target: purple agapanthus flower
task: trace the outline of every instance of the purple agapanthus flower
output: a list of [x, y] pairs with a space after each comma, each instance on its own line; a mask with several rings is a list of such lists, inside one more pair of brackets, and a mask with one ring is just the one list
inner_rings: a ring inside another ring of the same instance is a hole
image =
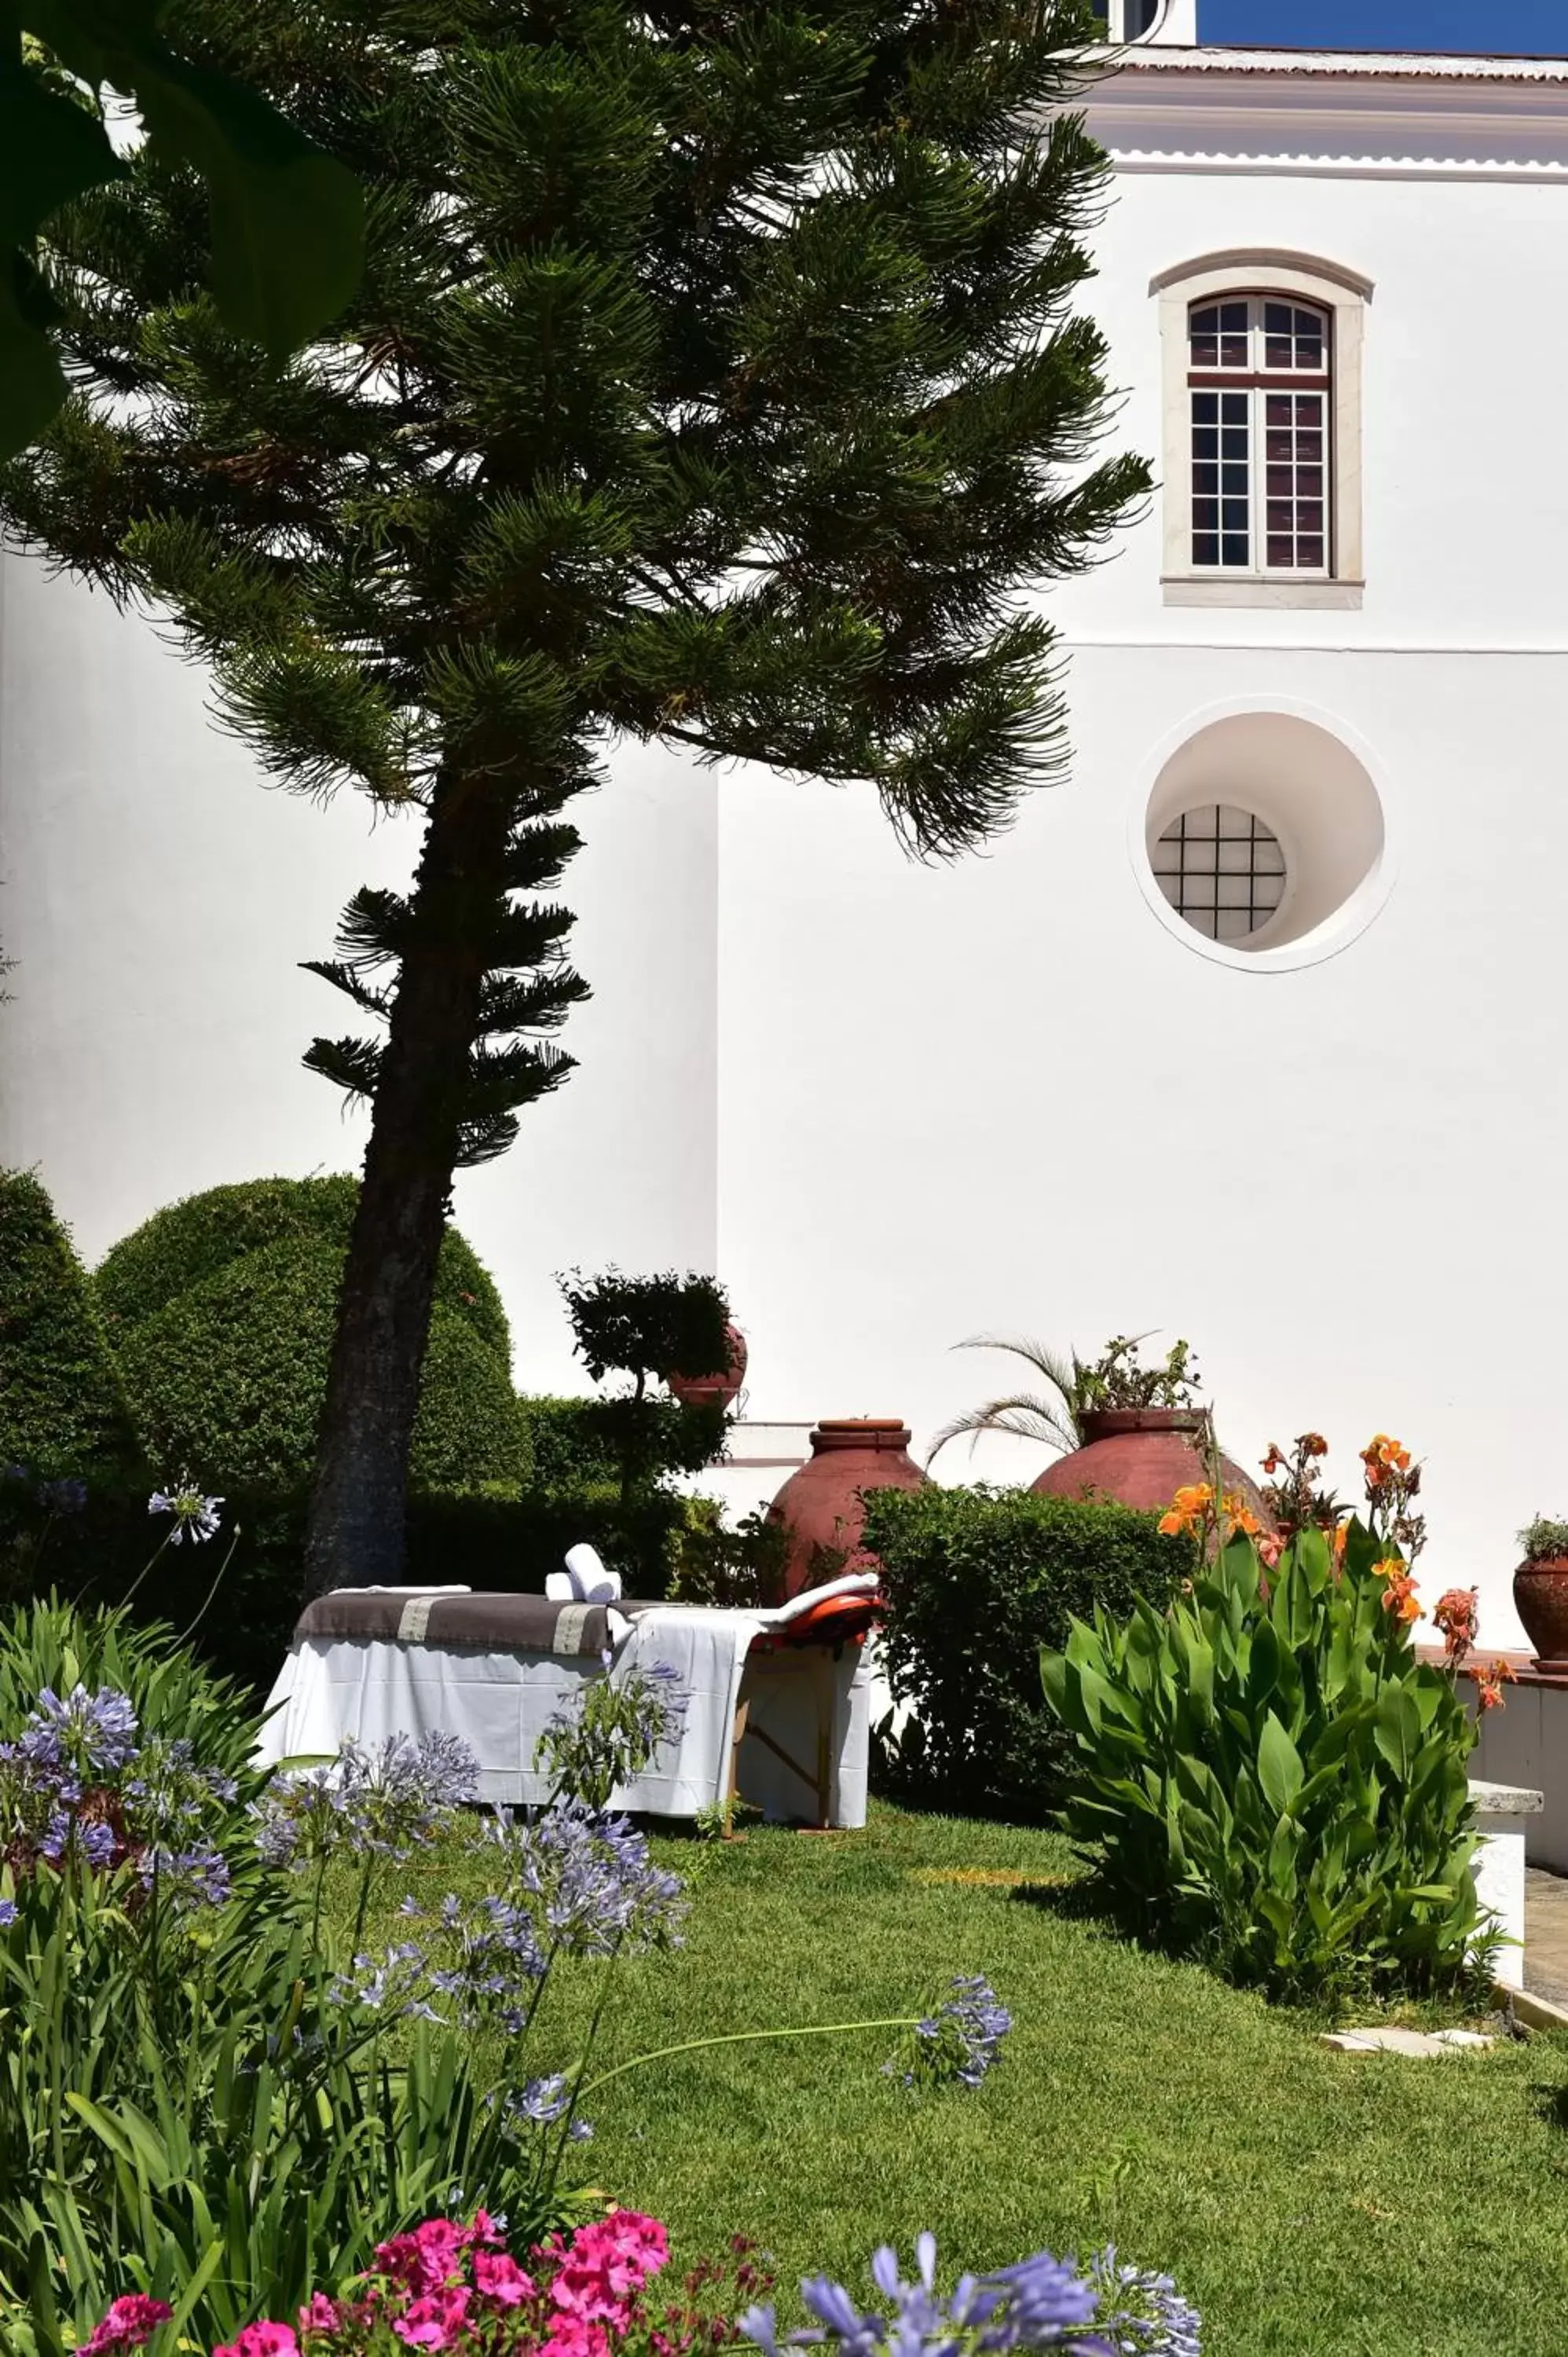
[[154, 1734], [145, 1740], [124, 1789], [139, 1836], [145, 1840], [173, 1840], [195, 1831], [219, 1809], [233, 1803], [238, 1794], [234, 1780], [221, 1770], [198, 1764], [190, 1740]]
[[303, 1868], [338, 1853], [402, 1858], [431, 1836], [458, 1806], [477, 1797], [478, 1764], [470, 1748], [457, 1737], [435, 1729], [415, 1739], [398, 1732], [373, 1748], [349, 1737], [331, 1766], [275, 1776], [255, 1808], [258, 1850], [270, 1864]]
[[231, 1868], [225, 1856], [210, 1843], [198, 1843], [184, 1850], [174, 1850], [156, 1845], [143, 1856], [138, 1869], [144, 1890], [156, 1893], [160, 1903], [185, 1910], [222, 1904], [231, 1895]]
[[1201, 2357], [1201, 2319], [1197, 2310], [1181, 2298], [1170, 2276], [1120, 2264], [1113, 2246], [1109, 2246], [1091, 2262], [1090, 2276], [1100, 2292], [1106, 2313], [1101, 2323], [1113, 2349], [1152, 2352], [1150, 2357]]
[[905, 2281], [895, 2253], [885, 2246], [872, 2259], [872, 2277], [886, 2307], [865, 2312], [845, 2287], [823, 2276], [802, 2283], [802, 2298], [816, 2324], [780, 2340], [771, 2307], [754, 2307], [739, 2319], [741, 2330], [770, 2357], [809, 2342], [834, 2342], [840, 2357], [991, 2357], [1015, 2351], [1055, 2351], [1066, 2357], [1201, 2357], [1197, 2313], [1176, 2297], [1168, 2278], [1118, 2266], [1113, 2251], [1104, 2252], [1084, 2270], [1044, 2252], [987, 2276], [964, 2276], [945, 2299], [936, 2288], [934, 2236], [923, 2233], [917, 2241], [917, 2278]]
[[40, 1690], [38, 1706], [26, 1721], [15, 1750], [41, 1777], [58, 1776], [71, 1770], [92, 1776], [113, 1773], [126, 1766], [136, 1753], [138, 1719], [128, 1696], [110, 1687], [90, 1694], [80, 1681], [63, 1699], [48, 1687]]
[[884, 2066], [911, 2088], [955, 2083], [976, 2088], [995, 2061], [999, 2041], [1012, 2028], [1012, 2018], [983, 1975], [954, 1977], [950, 1998], [930, 2016], [917, 2023], [911, 2047]]
[[59, 1867], [72, 1849], [80, 1860], [92, 1871], [102, 1871], [113, 1865], [117, 1844], [113, 1827], [101, 1821], [81, 1819], [66, 1809], [54, 1810], [38, 1843], [39, 1853], [51, 1864]]
[[435, 2020], [440, 2019], [423, 1993], [426, 1985], [427, 1961], [424, 1950], [415, 1943], [398, 1943], [388, 1949], [381, 1961], [364, 1953], [352, 1958], [352, 1974], [339, 1976], [329, 1991], [333, 2004], [381, 2012], [398, 2018]]
[[470, 2032], [493, 2024], [512, 2037], [525, 2030], [535, 1987], [545, 1973], [546, 1959], [539, 1945], [532, 1919], [526, 1907], [492, 1893], [466, 1903], [449, 1893], [439, 1909], [433, 1940], [440, 1940], [440, 1961], [433, 1964], [428, 1975], [430, 1989], [455, 2008], [461, 2025]]
[[570, 2106], [571, 2097], [565, 2073], [555, 2073], [532, 2081], [506, 2099], [505, 2109], [510, 2117], [525, 2120], [533, 2125], [549, 2125], [562, 2117]]
[[196, 1545], [214, 1537], [221, 1524], [220, 1510], [225, 1501], [221, 1496], [206, 1496], [184, 1475], [181, 1480], [167, 1491], [154, 1491], [148, 1501], [149, 1515], [173, 1515], [176, 1526], [168, 1535], [172, 1544], [178, 1545], [188, 1538]]
[[17, 1909], [15, 1901], [8, 1899], [0, 1899], [0, 1931], [9, 1929], [16, 1920]]
[[542, 1950], [607, 1956], [624, 1947], [671, 1944], [677, 1940], [686, 1907], [681, 1878], [653, 1865], [646, 1837], [624, 1817], [595, 1810], [579, 1801], [561, 1798], [532, 1820], [493, 1821], [488, 1832], [503, 1860], [507, 1879], [533, 1917]]

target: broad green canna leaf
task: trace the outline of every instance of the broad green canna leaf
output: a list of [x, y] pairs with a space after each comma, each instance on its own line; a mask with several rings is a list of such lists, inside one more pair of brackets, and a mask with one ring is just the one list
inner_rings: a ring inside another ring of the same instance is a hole
[[1265, 1797], [1276, 1813], [1283, 1816], [1291, 1810], [1305, 1779], [1301, 1756], [1279, 1719], [1271, 1709], [1266, 1716], [1260, 1742], [1258, 1759], [1258, 1778]]

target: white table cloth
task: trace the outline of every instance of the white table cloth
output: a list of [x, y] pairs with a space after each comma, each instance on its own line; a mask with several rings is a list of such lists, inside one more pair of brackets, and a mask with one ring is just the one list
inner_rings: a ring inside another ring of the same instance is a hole
[[[664, 1662], [674, 1670], [687, 1702], [680, 1731], [613, 1799], [619, 1808], [680, 1817], [727, 1805], [733, 1775], [738, 1797], [774, 1819], [803, 1818], [848, 1828], [865, 1824], [869, 1744], [869, 1684], [863, 1646], [801, 1643], [752, 1653], [753, 1645], [831, 1596], [870, 1593], [875, 1577], [850, 1574], [772, 1612], [660, 1606], [641, 1610], [613, 1646], [607, 1674], [613, 1680]], [[587, 1681], [607, 1672], [591, 1657], [387, 1640], [332, 1637], [297, 1639], [272, 1691], [258, 1755], [263, 1764], [334, 1756], [349, 1734], [372, 1745], [396, 1732], [451, 1731], [470, 1744], [479, 1762], [481, 1799], [503, 1805], [541, 1805], [550, 1797], [551, 1782], [533, 1767], [538, 1741], [550, 1717]]]

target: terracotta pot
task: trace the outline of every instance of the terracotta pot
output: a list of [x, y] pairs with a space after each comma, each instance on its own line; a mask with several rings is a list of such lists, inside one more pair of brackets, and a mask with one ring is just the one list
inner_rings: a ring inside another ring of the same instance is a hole
[[684, 1406], [712, 1406], [728, 1408], [740, 1393], [746, 1370], [748, 1355], [745, 1336], [732, 1323], [725, 1328], [729, 1348], [727, 1366], [723, 1372], [696, 1375], [670, 1372], [663, 1378], [673, 1397]]
[[865, 1519], [863, 1491], [880, 1487], [912, 1489], [925, 1485], [927, 1477], [908, 1453], [912, 1433], [899, 1419], [822, 1419], [811, 1434], [811, 1457], [789, 1476], [768, 1508], [767, 1521], [788, 1527], [789, 1541], [780, 1601], [843, 1572], [877, 1568], [876, 1558], [858, 1545]]
[[1536, 1669], [1568, 1674], [1568, 1556], [1527, 1560], [1517, 1568], [1512, 1581], [1515, 1608], [1534, 1650]]
[[[1162, 1511], [1170, 1505], [1178, 1487], [1207, 1481], [1209, 1470], [1199, 1443], [1205, 1419], [1197, 1410], [1148, 1408], [1090, 1411], [1081, 1417], [1085, 1444], [1047, 1468], [1031, 1485], [1036, 1493], [1062, 1497], [1096, 1496], [1143, 1511]], [[1272, 1521], [1257, 1487], [1239, 1465], [1222, 1454], [1221, 1468], [1227, 1490], [1239, 1492], [1266, 1529]]]

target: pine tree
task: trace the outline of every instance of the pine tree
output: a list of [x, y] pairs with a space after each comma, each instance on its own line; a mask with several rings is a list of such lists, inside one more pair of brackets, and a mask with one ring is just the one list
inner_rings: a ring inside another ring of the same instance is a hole
[[373, 1109], [318, 1448], [306, 1577], [314, 1587], [399, 1576], [404, 1468], [452, 1171], [505, 1149], [522, 1107], [560, 1083], [570, 1063], [552, 1036], [585, 987], [564, 957], [571, 916], [553, 897], [577, 840], [567, 813], [625, 734], [872, 790], [911, 849], [941, 857], [984, 842], [1067, 758], [1051, 631], [1030, 592], [1088, 564], [1148, 487], [1140, 460], [1093, 457], [1107, 418], [1103, 339], [1073, 309], [1107, 168], [1073, 107], [1096, 27], [1087, 0], [180, 0], [166, 21], [186, 51], [255, 87], [359, 175], [367, 190], [367, 262], [360, 291], [328, 338], [281, 368], [225, 329], [205, 294], [207, 220], [199, 185], [151, 154], [57, 224], [48, 269], [79, 391], [42, 448], [9, 469], [0, 499], [23, 537], [117, 596], [154, 600], [212, 671], [220, 709], [285, 787], [420, 807], [424, 846], [411, 893], [359, 892], [324, 974], [378, 1032], [316, 1041], [306, 1060]]

